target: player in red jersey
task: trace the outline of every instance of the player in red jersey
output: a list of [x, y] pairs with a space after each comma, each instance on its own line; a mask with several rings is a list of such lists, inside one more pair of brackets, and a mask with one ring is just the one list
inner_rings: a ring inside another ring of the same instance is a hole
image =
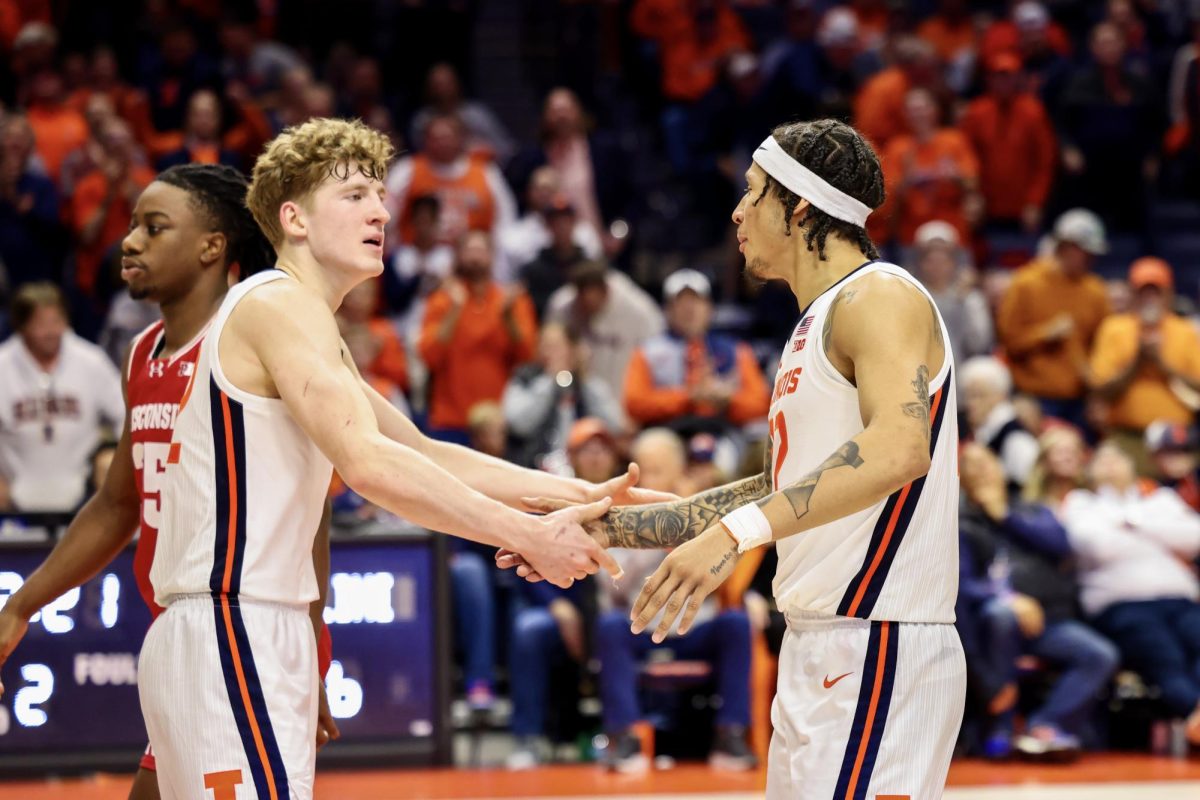
[[[159, 481], [168, 458], [175, 417], [188, 388], [207, 325], [225, 296], [231, 277], [241, 277], [272, 266], [274, 254], [245, 205], [246, 178], [233, 168], [204, 165], [184, 165], [165, 170], [143, 192], [134, 211], [130, 231], [123, 242], [122, 275], [134, 298], [158, 302], [164, 316], [134, 339], [124, 373], [127, 412], [122, 436], [104, 485], [79, 513], [49, 557], [0, 611], [0, 665], [23, 637], [29, 617], [54, 598], [93, 577], [119, 553], [141, 527], [133, 566], [139, 590], [155, 618], [163, 609], [156, 604], [148, 575], [153, 561], [160, 512]], [[332, 655], [329, 636], [321, 619], [329, 570], [328, 543], [329, 510], [327, 505], [314, 547], [314, 560], [322, 596], [311, 608], [322, 677]], [[159, 800], [153, 756], [148, 749], [131, 789], [130, 800]], [[318, 747], [339, 734], [322, 695], [318, 728]]]

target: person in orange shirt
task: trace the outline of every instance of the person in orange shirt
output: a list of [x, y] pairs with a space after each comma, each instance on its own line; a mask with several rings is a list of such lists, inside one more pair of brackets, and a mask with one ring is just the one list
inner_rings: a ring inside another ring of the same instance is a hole
[[681, 269], [670, 275], [664, 283], [668, 331], [647, 341], [635, 351], [627, 369], [624, 391], [625, 406], [630, 417], [642, 425], [671, 425], [689, 433], [703, 430], [713, 433], [722, 433], [766, 416], [770, 404], [769, 387], [749, 346], [725, 336], [709, 332], [712, 315], [711, 288], [705, 275], [691, 269]]
[[1001, 301], [996, 320], [998, 337], [1008, 357], [1016, 390], [1040, 399], [1044, 413], [1086, 428], [1084, 406], [1088, 369], [1087, 356], [1102, 321], [1110, 313], [1106, 284], [1090, 271], [1095, 256], [1108, 252], [1104, 223], [1093, 213], [1084, 209], [1073, 209], [1060, 216], [1053, 229], [1053, 250], [1019, 270]]
[[1003, 52], [1020, 53], [1040, 47], [1044, 44], [1061, 56], [1070, 56], [1072, 49], [1069, 36], [1063, 28], [1053, 21], [1044, 5], [1036, 0], [1024, 0], [1013, 4], [1009, 18], [995, 21], [984, 32], [980, 47], [980, 57], [985, 64]]
[[136, 139], [142, 147], [149, 147], [157, 136], [150, 114], [149, 100], [144, 92], [129, 85], [121, 80], [116, 54], [109, 46], [101, 45], [93, 52], [89, 63], [87, 84], [74, 90], [68, 99], [68, 104], [86, 116], [89, 103], [98, 96], [107, 99], [117, 114], [128, 122]]
[[387, 177], [388, 201], [394, 227], [399, 235], [396, 239], [390, 231], [387, 239], [396, 242], [413, 243], [416, 233], [413, 221], [413, 200], [424, 195], [435, 195], [440, 202], [439, 239], [447, 243], [455, 243], [468, 231], [484, 231], [493, 234], [517, 220], [517, 203], [498, 168], [489, 161], [468, 155], [464, 126], [457, 116], [436, 114], [430, 120], [424, 133], [424, 148], [414, 156], [398, 161]]
[[483, 231], [471, 231], [463, 237], [458, 249], [455, 276], [429, 297], [422, 326], [418, 350], [429, 371], [431, 390], [428, 424], [431, 437], [466, 445], [468, 413], [476, 403], [486, 400], [499, 401], [516, 366], [531, 359], [536, 346], [537, 328], [532, 302], [523, 291], [502, 288], [492, 280], [494, 253], [491, 237]]
[[188, 163], [221, 164], [238, 168], [242, 165], [241, 155], [224, 147], [221, 136], [222, 114], [220, 101], [215, 92], [207, 89], [195, 91], [188, 101], [181, 143], [179, 147], [168, 152], [157, 160], [157, 166], [160, 171], [175, 165]]
[[941, 0], [937, 11], [918, 26], [916, 32], [917, 36], [932, 45], [939, 58], [948, 65], [967, 61], [973, 58], [978, 45], [979, 33], [973, 20], [966, 0]]
[[887, 145], [882, 160], [887, 198], [879, 213], [873, 214], [867, 227], [875, 241], [884, 242], [894, 238], [903, 245], [912, 244], [917, 228], [929, 221], [942, 220], [953, 226], [962, 242], [970, 242], [972, 228], [979, 222], [983, 201], [978, 191], [979, 163], [965, 135], [959, 130], [939, 126], [939, 110], [935, 99], [927, 89], [911, 89], [905, 99], [905, 113], [911, 133], [898, 136]]
[[67, 155], [84, 144], [88, 137], [87, 123], [82, 114], [65, 103], [63, 80], [60, 75], [52, 70], [46, 69], [36, 74], [31, 82], [30, 100], [26, 115], [35, 135], [36, 149], [50, 177], [57, 182], [62, 162]]
[[1200, 336], [1190, 322], [1172, 311], [1173, 273], [1170, 266], [1160, 258], [1144, 257], [1134, 261], [1129, 270], [1129, 283], [1135, 294], [1134, 309], [1129, 313], [1111, 315], [1100, 325], [1091, 355], [1090, 387], [1109, 404], [1108, 422], [1112, 429], [1110, 433], [1135, 460], [1141, 475], [1150, 474], [1151, 467], [1145, 447], [1144, 431], [1154, 421], [1191, 425], [1195, 418], [1194, 408], [1189, 403], [1200, 389]]
[[693, 102], [707, 94], [716, 84], [724, 61], [738, 51], [749, 51], [752, 47], [751, 39], [740, 19], [723, 0], [693, 0], [686, 14], [687, 22], [676, 35], [670, 37], [661, 44], [662, 90], [668, 101]]
[[895, 44], [895, 65], [876, 74], [865, 83], [853, 102], [854, 126], [868, 139], [878, 152], [882, 152], [891, 139], [908, 131], [904, 110], [906, 94], [915, 87], [933, 88], [938, 82], [938, 67], [936, 55], [932, 47], [926, 42], [914, 37], [902, 37]]
[[981, 186], [988, 223], [1021, 227], [1026, 233], [1033, 234], [1039, 229], [1045, 204], [1050, 191], [1057, 162], [1057, 147], [1053, 129], [1043, 104], [1036, 96], [1021, 91], [1021, 64], [1018, 57], [1008, 52], [993, 58], [988, 67], [988, 92], [969, 104], [958, 125], [970, 142], [980, 161]]
[[133, 208], [142, 191], [155, 177], [153, 170], [137, 162], [135, 141], [128, 125], [118, 117], [108, 121], [102, 135], [104, 159], [101, 165], [79, 181], [70, 203], [69, 218], [79, 244], [76, 257], [76, 284], [86, 295], [93, 295], [100, 277], [99, 272], [113, 245], [119, 242], [127, 232]]
[[340, 332], [363, 376], [378, 392], [402, 410], [407, 407], [404, 395], [408, 386], [407, 359], [404, 344], [396, 328], [390, 320], [376, 314], [379, 305], [380, 279], [374, 278], [359, 284], [346, 295], [336, 314]]

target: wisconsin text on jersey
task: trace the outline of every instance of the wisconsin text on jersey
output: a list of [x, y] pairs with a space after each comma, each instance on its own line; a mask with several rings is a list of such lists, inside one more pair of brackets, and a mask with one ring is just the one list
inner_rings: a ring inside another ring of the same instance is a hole
[[146, 430], [173, 430], [178, 409], [178, 404], [172, 403], [150, 403], [135, 406], [131, 411], [131, 432]]

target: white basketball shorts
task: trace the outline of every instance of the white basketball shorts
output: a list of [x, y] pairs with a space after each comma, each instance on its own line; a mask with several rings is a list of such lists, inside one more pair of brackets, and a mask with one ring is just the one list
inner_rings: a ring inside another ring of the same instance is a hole
[[139, 661], [139, 696], [154, 755], [162, 800], [310, 800], [313, 790], [318, 692], [315, 639], [307, 608], [191, 594], [174, 600], [149, 629]]
[[768, 757], [767, 800], [934, 800], [941, 797], [963, 715], [966, 685], [965, 661], [959, 638], [952, 624], [920, 624], [872, 621], [816, 614], [790, 614], [779, 662], [779, 685], [772, 709], [773, 734]]

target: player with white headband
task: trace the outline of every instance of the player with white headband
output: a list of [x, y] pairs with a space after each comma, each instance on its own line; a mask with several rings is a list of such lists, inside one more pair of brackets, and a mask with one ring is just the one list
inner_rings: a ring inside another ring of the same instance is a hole
[[[704, 598], [729, 576], [742, 552], [774, 542], [779, 554], [774, 596], [789, 625], [780, 658], [767, 783], [768, 798], [842, 799], [900, 797], [922, 800], [940, 797], [962, 717], [966, 678], [962, 649], [953, 625], [958, 578], [958, 505], [956, 401], [946, 329], [928, 292], [903, 268], [881, 261], [864, 228], [867, 216], [884, 202], [883, 176], [876, 154], [856, 130], [836, 120], [779, 125], [754, 154], [745, 192], [732, 215], [749, 273], [758, 279], [787, 281], [803, 311], [781, 357], [770, 412], [770, 448], [764, 473], [674, 503], [611, 509], [590, 531], [609, 547], [676, 548], [646, 583], [633, 609], [633, 631], [643, 631], [665, 609], [653, 637], [660, 642], [682, 611], [679, 632], [688, 630]], [[519, 558], [504, 554], [499, 560], [529, 578], [538, 578]]]

